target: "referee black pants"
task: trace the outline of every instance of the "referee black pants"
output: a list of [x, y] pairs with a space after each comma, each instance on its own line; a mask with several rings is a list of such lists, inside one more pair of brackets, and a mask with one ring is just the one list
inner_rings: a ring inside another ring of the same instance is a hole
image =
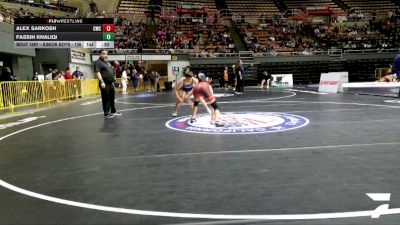
[[100, 87], [101, 91], [102, 102], [104, 114], [105, 116], [110, 114], [111, 113], [116, 113], [115, 104], [115, 89], [114, 84], [105, 84], [105, 88], [104, 89]]
[[236, 91], [235, 89], [236, 92], [240, 92], [240, 93], [244, 92], [244, 78], [243, 76], [241, 81], [239, 76], [238, 75], [236, 79], [237, 79]]

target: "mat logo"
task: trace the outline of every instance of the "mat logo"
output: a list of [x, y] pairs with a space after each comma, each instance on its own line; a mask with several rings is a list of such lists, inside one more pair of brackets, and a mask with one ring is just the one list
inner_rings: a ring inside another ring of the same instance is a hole
[[281, 113], [255, 112], [228, 112], [222, 114], [220, 120], [226, 125], [223, 127], [216, 127], [210, 124], [210, 114], [202, 114], [197, 117], [195, 123], [189, 123], [191, 116], [186, 116], [173, 119], [167, 122], [166, 125], [168, 128], [180, 131], [193, 133], [216, 134], [252, 134], [263, 133], [280, 132], [300, 128], [305, 126], [309, 123], [309, 119], [296, 115]]

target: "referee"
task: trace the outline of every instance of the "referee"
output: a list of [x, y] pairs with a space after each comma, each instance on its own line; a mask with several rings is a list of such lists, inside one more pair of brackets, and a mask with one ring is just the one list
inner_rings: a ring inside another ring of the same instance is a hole
[[112, 68], [110, 63], [106, 61], [108, 56], [107, 57], [108, 51], [106, 50], [101, 50], [99, 58], [96, 62], [95, 60], [94, 69], [97, 77], [99, 81], [99, 85], [101, 90], [102, 103], [103, 107], [104, 115], [105, 118], [113, 118], [114, 116], [118, 116], [123, 115], [116, 111], [115, 106], [115, 89], [114, 85], [115, 79], [115, 73]]

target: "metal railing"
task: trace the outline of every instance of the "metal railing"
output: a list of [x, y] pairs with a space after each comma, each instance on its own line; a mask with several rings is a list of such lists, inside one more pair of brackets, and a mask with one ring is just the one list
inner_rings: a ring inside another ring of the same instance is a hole
[[[135, 54], [139, 55], [144, 54], [158, 54], [162, 55], [179, 54], [187, 54], [191, 58], [230, 58], [241, 57], [244, 53], [219, 53], [199, 52], [194, 49], [143, 49], [141, 53], [138, 53], [137, 49], [115, 49], [111, 50], [107, 50], [109, 55], [128, 55]], [[282, 51], [260, 52], [254, 52], [254, 57], [276, 56], [283, 55], [324, 55], [339, 56], [353, 54], [378, 53], [376, 54], [387, 53], [395, 53], [400, 52], [400, 48], [393, 49], [373, 49], [355, 50], [351, 49], [347, 50], [337, 49], [330, 49], [326, 51], [321, 51], [317, 50], [313, 51], [294, 51], [286, 52]], [[93, 49], [91, 54], [98, 54], [100, 50], [98, 49]]]
[[14, 112], [15, 108], [36, 105], [38, 108], [40, 104], [47, 103], [51, 106], [51, 102], [66, 100], [80, 96], [81, 97], [85, 97], [99, 94], [100, 90], [98, 86], [98, 80], [94, 79], [88, 79], [84, 80], [56, 80], [34, 81], [18, 81], [0, 82], [0, 110], [10, 109]]
[[202, 53], [189, 53], [189, 57], [192, 58], [240, 58], [239, 53], [208, 53], [204, 52]]
[[357, 54], [374, 53], [393, 53], [400, 52], [400, 48], [397, 48], [393, 49], [370, 49], [354, 50], [343, 50], [343, 54]]

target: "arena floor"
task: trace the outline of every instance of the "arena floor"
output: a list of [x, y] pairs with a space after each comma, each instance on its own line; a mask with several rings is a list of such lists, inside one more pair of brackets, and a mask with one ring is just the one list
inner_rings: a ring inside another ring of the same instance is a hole
[[[182, 106], [178, 119], [171, 118], [174, 101], [172, 93], [146, 93], [119, 97], [117, 107], [124, 115], [111, 119], [103, 119], [100, 100], [96, 99], [82, 101], [24, 116], [0, 120], [0, 224], [217, 224], [276, 224], [281, 225], [320, 224], [397, 224], [400, 220], [400, 104], [392, 98], [346, 94], [331, 94], [323, 95], [311, 92], [248, 89], [245, 94], [237, 96], [221, 92], [218, 98], [226, 127], [215, 129], [208, 124], [209, 115], [200, 105], [198, 124], [188, 125], [189, 106]], [[390, 200], [374, 201], [366, 193], [391, 193]]]

